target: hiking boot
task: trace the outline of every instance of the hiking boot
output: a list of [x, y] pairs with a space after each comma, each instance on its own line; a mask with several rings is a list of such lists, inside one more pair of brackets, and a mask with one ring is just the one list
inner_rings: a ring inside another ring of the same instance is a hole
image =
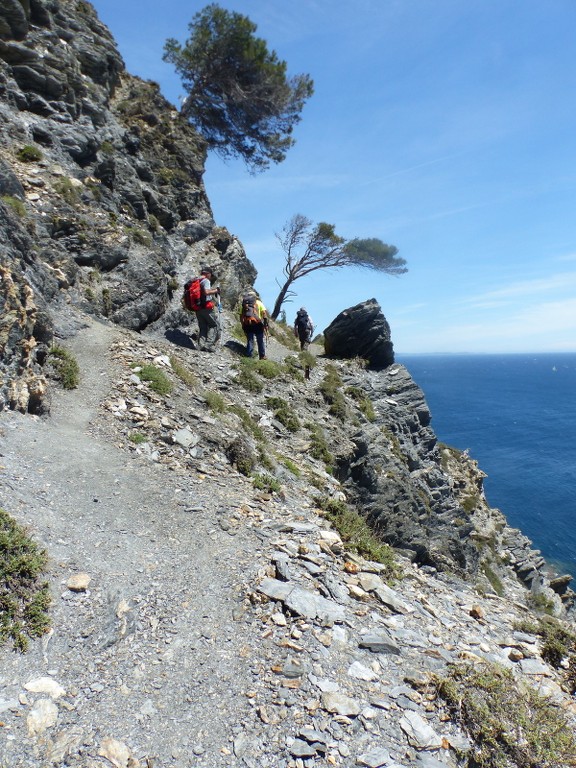
[[263, 355], [258, 358], [261, 360], [265, 360], [268, 358], [264, 355]]

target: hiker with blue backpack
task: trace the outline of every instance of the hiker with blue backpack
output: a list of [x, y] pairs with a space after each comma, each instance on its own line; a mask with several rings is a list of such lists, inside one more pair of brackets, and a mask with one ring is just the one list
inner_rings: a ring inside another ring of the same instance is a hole
[[[215, 277], [210, 267], [204, 267], [201, 271], [200, 276], [188, 281], [184, 287], [184, 306], [189, 310], [195, 312], [199, 328], [198, 341], [198, 348], [203, 351], [210, 352], [215, 352], [217, 343], [221, 336], [220, 319], [216, 308], [219, 303], [220, 288], [211, 288]], [[210, 298], [215, 297], [216, 303]]]
[[312, 339], [314, 330], [313, 321], [303, 306], [298, 310], [294, 324], [294, 335], [299, 339], [301, 350], [305, 350]]
[[254, 346], [254, 340], [256, 340], [259, 359], [266, 359], [264, 335], [268, 327], [268, 321], [267, 310], [255, 293], [249, 293], [243, 297], [240, 317], [240, 321], [247, 340], [246, 351], [246, 357], [252, 357]]

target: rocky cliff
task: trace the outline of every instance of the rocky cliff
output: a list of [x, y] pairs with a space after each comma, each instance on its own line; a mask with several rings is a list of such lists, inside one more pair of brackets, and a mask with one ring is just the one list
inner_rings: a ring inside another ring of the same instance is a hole
[[73, 0], [55, 2], [10, 0], [0, 6], [0, 218], [3, 321], [1, 331], [3, 379], [0, 394], [5, 405], [37, 413], [42, 412], [46, 388], [42, 366], [55, 331], [65, 333], [58, 325], [59, 309], [66, 303], [139, 331], [162, 318], [164, 323], [186, 325], [186, 319], [172, 300], [174, 291], [204, 258], [214, 265], [224, 288], [223, 302], [232, 307], [241, 291], [255, 280], [255, 268], [246, 258], [241, 244], [223, 228], [216, 228], [202, 180], [205, 156], [204, 141], [160, 94], [157, 84], [131, 77], [126, 71], [116, 45], [89, 3]]
[[[565, 623], [572, 619], [573, 599], [568, 577], [555, 577], [532, 545], [482, 495], [483, 474], [474, 461], [437, 441], [424, 395], [403, 366], [395, 364], [389, 326], [374, 299], [346, 310], [332, 323], [326, 349], [298, 355], [286, 327], [273, 323], [266, 362], [244, 359], [233, 307], [257, 274], [239, 241], [214, 222], [202, 181], [205, 143], [161, 95], [156, 85], [128, 75], [110, 34], [84, 0], [4, 0], [0, 6], [0, 376], [3, 481], [0, 502], [47, 547], [52, 598], [52, 630], [23, 656], [3, 648], [0, 706], [6, 741], [0, 748], [0, 762], [18, 768], [52, 765], [91, 768], [153, 766], [422, 766], [476, 766], [478, 739], [433, 692], [455, 663], [497, 663], [514, 677], [542, 691], [573, 720], [573, 659], [568, 652], [553, 665], [538, 632], [538, 607]], [[203, 262], [213, 265], [223, 292], [223, 342], [216, 356], [199, 352], [194, 345], [195, 324], [180, 306], [181, 285]], [[79, 386], [60, 390], [53, 358], [54, 343], [67, 348], [79, 363]], [[360, 339], [366, 346], [360, 359], [342, 359]], [[377, 543], [365, 543], [364, 522]]]

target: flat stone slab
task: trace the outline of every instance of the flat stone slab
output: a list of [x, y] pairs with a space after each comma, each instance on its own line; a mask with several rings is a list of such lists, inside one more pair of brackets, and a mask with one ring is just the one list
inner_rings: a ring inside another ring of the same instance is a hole
[[359, 642], [359, 647], [367, 649], [374, 653], [382, 653], [396, 655], [400, 655], [400, 649], [389, 633], [383, 630], [378, 630], [365, 633]]
[[258, 587], [260, 592], [273, 599], [282, 601], [289, 609], [306, 618], [319, 620], [331, 623], [345, 621], [345, 611], [342, 606], [315, 593], [289, 583], [270, 578], [265, 578]]

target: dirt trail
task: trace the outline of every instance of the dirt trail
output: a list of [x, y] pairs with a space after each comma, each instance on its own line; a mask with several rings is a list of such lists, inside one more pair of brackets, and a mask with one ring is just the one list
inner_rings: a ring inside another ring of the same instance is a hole
[[[1, 476], [0, 504], [46, 546], [51, 558], [54, 632], [24, 655], [1, 649], [0, 702], [16, 700], [26, 681], [50, 674], [66, 689], [67, 707], [59, 715], [61, 728], [81, 744], [109, 736], [123, 740], [139, 756], [185, 748], [197, 755], [196, 765], [231, 765], [219, 751], [228, 744], [231, 723], [241, 723], [246, 713], [246, 697], [239, 694], [250, 685], [249, 632], [238, 633], [234, 620], [246, 567], [253, 559], [254, 543], [248, 530], [226, 531], [219, 518], [241, 505], [247, 490], [241, 483], [237, 488], [216, 475], [202, 480], [188, 478], [122, 452], [98, 428], [98, 408], [117, 372], [107, 353], [119, 329], [93, 322], [65, 344], [77, 357], [82, 375], [79, 389], [54, 395], [50, 418], [44, 419], [4, 412], [1, 418]], [[11, 728], [5, 747], [0, 746], [0, 761], [15, 767], [34, 764], [24, 716], [21, 731]], [[92, 579], [88, 593], [77, 595], [66, 589], [66, 580], [74, 573], [87, 572]]]

